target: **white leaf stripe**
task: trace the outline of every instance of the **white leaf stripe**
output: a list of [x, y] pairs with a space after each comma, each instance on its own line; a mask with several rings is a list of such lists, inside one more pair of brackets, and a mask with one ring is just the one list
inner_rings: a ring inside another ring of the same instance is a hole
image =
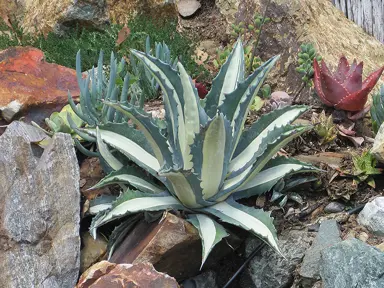
[[103, 217], [97, 220], [93, 227], [95, 229], [119, 217], [130, 214], [136, 213], [142, 211], [157, 211], [169, 208], [174, 208], [181, 209], [183, 205], [172, 196], [167, 196], [165, 197], [141, 197], [129, 200], [122, 203], [110, 211]]
[[244, 75], [244, 54], [243, 47], [241, 41], [237, 41], [237, 42], [234, 48], [233, 55], [229, 64], [227, 71], [220, 94], [218, 105], [219, 107], [224, 101], [225, 95], [232, 92], [237, 88], [238, 82], [243, 81]]
[[[234, 136], [233, 145], [233, 150], [231, 154], [231, 159], [235, 151], [235, 147], [236, 147], [240, 139], [241, 133], [244, 127], [245, 122], [253, 100], [256, 96], [258, 91], [262, 85], [265, 78], [276, 62], [279, 58], [279, 56], [273, 58], [266, 62], [267, 67], [263, 69], [258, 77], [258, 83], [253, 84], [255, 89], [248, 97], [246, 96], [243, 97], [237, 107], [237, 111], [235, 111], [234, 118], [232, 122], [233, 128], [233, 138]], [[264, 66], [263, 64], [260, 68]], [[252, 83], [251, 86], [252, 88]]]
[[177, 197], [186, 207], [193, 208], [197, 208], [201, 207], [201, 204], [198, 204], [197, 199], [197, 195], [196, 197], [195, 192], [186, 178], [181, 172], [166, 172], [164, 173], [160, 173], [160, 176], [166, 177], [168, 181], [172, 187], [172, 191]]
[[241, 191], [252, 188], [256, 186], [262, 185], [271, 181], [282, 178], [282, 177], [291, 172], [302, 170], [304, 166], [300, 164], [282, 164], [267, 169], [262, 171], [255, 175], [256, 176], [245, 181], [244, 185], [242, 185], [235, 191]]
[[[146, 66], [162, 88], [164, 100], [165, 105], [168, 107], [167, 112], [171, 114], [172, 125], [174, 138], [174, 143], [177, 143], [176, 139], [177, 137], [180, 144], [180, 149], [184, 149], [182, 148], [185, 147], [185, 137], [184, 114], [182, 110], [182, 106], [179, 97], [182, 97], [182, 95], [180, 96], [176, 94], [177, 89], [172, 84], [165, 73], [146, 55], [140, 52], [133, 50], [130, 51], [142, 61], [145, 66]], [[172, 101], [176, 104], [175, 111], [172, 108], [173, 106], [171, 102]]]
[[123, 166], [123, 164], [115, 157], [112, 154], [109, 150], [107, 146], [102, 140], [100, 134], [99, 128], [97, 126], [96, 128], [97, 142], [97, 146], [100, 153], [103, 158], [108, 164], [110, 167], [116, 171], [121, 169]]
[[[249, 214], [228, 204], [227, 202], [221, 202], [208, 208], [210, 210], [214, 210], [220, 212], [217, 216], [221, 218], [220, 213], [222, 214], [231, 219], [239, 226], [249, 231], [252, 231], [256, 235], [266, 241], [271, 247], [277, 251], [280, 251], [277, 243], [273, 234], [269, 228], [261, 221]], [[221, 220], [226, 221], [225, 216]]]
[[[130, 185], [135, 187], [143, 192], [150, 193], [160, 193], [164, 191], [147, 181], [139, 177], [133, 175], [127, 174], [122, 174], [120, 175], [111, 176], [108, 180], [108, 178], [105, 178], [101, 181], [104, 182], [102, 186], [104, 186], [108, 184], [117, 183], [124, 183], [128, 182], [129, 184]], [[98, 186], [97, 184], [96, 187]]]
[[210, 217], [203, 214], [195, 214], [190, 216], [193, 218], [195, 217], [198, 222], [197, 228], [202, 242], [202, 253], [203, 251], [202, 258], [202, 263], [200, 269], [201, 269], [205, 262], [207, 258], [215, 243], [216, 232], [216, 228], [214, 222]]
[[90, 206], [89, 210], [89, 214], [94, 215], [95, 215], [100, 212], [105, 211], [111, 208], [112, 207], [112, 203], [101, 203], [103, 204], [99, 204], [92, 206]]
[[268, 133], [275, 128], [283, 126], [288, 124], [299, 116], [303, 112], [301, 107], [301, 109], [291, 110], [283, 114], [277, 118], [252, 141], [242, 152], [231, 161], [229, 167], [229, 171], [236, 171], [240, 169], [251, 160], [253, 156], [258, 150], [262, 142], [263, 138], [267, 137]]
[[[158, 172], [160, 168], [160, 165], [157, 159], [137, 144], [129, 139], [117, 133], [105, 130], [100, 130], [101, 139], [109, 145], [118, 150], [129, 158], [136, 162], [138, 164], [143, 163], [147, 167], [153, 171]], [[91, 130], [86, 130], [91, 134], [95, 132]]]
[[[144, 135], [151, 147], [159, 163], [164, 164], [164, 157], [163, 153], [168, 156], [168, 151], [163, 150], [168, 149], [164, 147], [165, 145], [166, 139], [161, 137], [157, 127], [151, 122], [151, 118], [146, 115], [142, 115], [137, 111], [133, 108], [126, 106], [122, 106], [117, 104], [106, 102], [106, 104], [127, 116], [138, 128]], [[156, 141], [153, 137], [157, 136]]]

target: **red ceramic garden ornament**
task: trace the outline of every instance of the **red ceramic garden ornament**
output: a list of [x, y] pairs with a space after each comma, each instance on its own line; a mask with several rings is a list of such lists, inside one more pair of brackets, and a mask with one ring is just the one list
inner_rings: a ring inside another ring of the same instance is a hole
[[351, 66], [344, 55], [340, 59], [336, 73], [331, 73], [323, 60], [321, 62], [321, 68], [316, 59], [314, 61], [314, 84], [316, 92], [325, 105], [333, 107], [337, 109], [349, 111], [353, 112], [362, 110], [367, 102], [368, 95], [376, 84], [384, 69], [384, 66], [372, 73], [363, 81], [362, 80], [363, 61], [358, 64], [355, 59]]

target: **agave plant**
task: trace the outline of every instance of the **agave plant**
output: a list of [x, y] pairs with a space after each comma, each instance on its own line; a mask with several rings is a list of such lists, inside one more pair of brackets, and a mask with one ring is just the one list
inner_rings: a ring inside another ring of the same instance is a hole
[[384, 85], [382, 85], [379, 93], [375, 94], [372, 98], [373, 99], [370, 111], [371, 116], [372, 120], [372, 125], [374, 133], [377, 133], [381, 125], [384, 121]]
[[337, 70], [332, 74], [323, 60], [321, 62], [321, 69], [317, 60], [314, 58], [314, 82], [316, 92], [325, 105], [339, 109], [353, 112], [363, 110], [369, 94], [376, 84], [384, 69], [384, 66], [372, 73], [362, 82], [363, 61], [358, 64], [355, 59], [351, 66], [343, 55], [340, 59]]
[[318, 178], [314, 176], [309, 176], [307, 177], [293, 178], [283, 179], [285, 178], [280, 179], [278, 183], [274, 186], [272, 190], [271, 201], [273, 202], [277, 202], [280, 207], [284, 207], [289, 199], [290, 200], [302, 205], [304, 201], [300, 195], [292, 190], [297, 189], [298, 186], [308, 183], [313, 182], [318, 180]]
[[[137, 62], [134, 56], [130, 54], [130, 59], [129, 59], [132, 70], [132, 72], [139, 81], [137, 83], [145, 97], [148, 99], [152, 99], [156, 97], [158, 93], [159, 89], [159, 85], [156, 80], [152, 75], [145, 67], [141, 62]], [[165, 63], [170, 64], [175, 69], [178, 60], [177, 58], [173, 59], [171, 57], [171, 52], [168, 46], [164, 43], [159, 43], [155, 42], [155, 52], [154, 56]], [[153, 55], [151, 48], [149, 35], [146, 39], [145, 51], [147, 55]]]
[[[244, 55], [241, 40], [239, 40], [212, 84], [212, 88], [204, 101], [200, 102], [195, 86], [181, 63], [177, 63], [177, 70], [150, 55], [134, 50], [130, 52], [139, 59], [158, 81], [162, 89], [166, 114], [165, 118], [166, 129], [159, 128], [151, 116], [133, 105], [120, 103], [104, 102], [109, 106], [119, 111], [130, 119], [140, 130], [136, 130], [127, 123], [120, 124], [111, 123], [81, 130], [98, 141], [100, 154], [116, 170], [101, 181], [96, 187], [114, 183], [123, 184], [135, 189], [127, 189], [106, 211], [102, 209], [92, 221], [90, 229], [92, 235], [96, 238], [96, 231], [99, 227], [117, 219], [143, 211], [184, 210], [189, 220], [198, 230], [202, 240], [203, 249], [202, 264], [206, 260], [211, 250], [227, 233], [218, 220], [241, 227], [259, 237], [277, 251], [276, 233], [270, 213], [239, 204], [236, 200], [267, 192], [283, 177], [296, 173], [318, 171], [314, 166], [284, 157], [274, 157], [277, 152], [291, 140], [313, 127], [302, 125], [291, 126], [292, 122], [309, 108], [305, 106], [288, 106], [262, 116], [247, 130], [243, 131], [246, 116], [253, 101], [266, 76], [279, 57], [274, 57], [267, 61], [246, 79], [244, 79]], [[120, 160], [109, 153], [108, 147], [118, 150], [152, 175], [161, 185], [152, 181], [141, 172], [123, 165]]]

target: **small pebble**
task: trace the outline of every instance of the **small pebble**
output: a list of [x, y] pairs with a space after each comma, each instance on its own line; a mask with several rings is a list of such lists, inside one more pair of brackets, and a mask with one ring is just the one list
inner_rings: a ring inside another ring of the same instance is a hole
[[384, 252], [384, 242], [380, 244], [375, 247], [377, 248], [383, 252]]
[[363, 242], [367, 242], [367, 241], [369, 237], [369, 235], [367, 233], [363, 232], [361, 232], [358, 237], [358, 239], [362, 241]]
[[316, 223], [314, 224], [310, 224], [312, 225], [308, 226], [308, 232], [317, 232], [319, 231], [320, 223]]
[[342, 212], [344, 209], [345, 207], [346, 206], [338, 202], [330, 202], [324, 209], [325, 212], [328, 213], [335, 213]]
[[295, 214], [295, 209], [292, 207], [290, 207], [287, 212], [284, 216], [284, 218], [288, 218], [290, 216]]
[[87, 181], [86, 179], [81, 179], [79, 184], [81, 189], [82, 188], [83, 188]]
[[264, 195], [260, 195], [260, 197], [259, 195], [256, 201], [256, 206], [260, 207], [264, 207], [266, 201], [266, 197]]
[[349, 231], [348, 233], [344, 238], [344, 240], [351, 239], [352, 239], [356, 238], [356, 234], [355, 231], [351, 230], [353, 231]]

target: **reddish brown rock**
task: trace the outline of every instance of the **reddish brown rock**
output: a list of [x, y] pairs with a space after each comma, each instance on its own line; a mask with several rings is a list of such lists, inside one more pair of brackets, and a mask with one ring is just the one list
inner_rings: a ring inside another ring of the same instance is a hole
[[107, 245], [108, 244], [106, 240], [102, 235], [98, 235], [97, 240], [93, 239], [89, 232], [87, 231], [81, 235], [82, 241], [82, 247], [80, 257], [80, 273], [82, 273], [94, 264], [99, 261], [106, 259]]
[[0, 116], [7, 121], [11, 121], [15, 115], [25, 116], [26, 120], [33, 120], [39, 124], [54, 111], [60, 110], [67, 102], [67, 94], [69, 89], [73, 97], [78, 97], [80, 93], [77, 82], [75, 70], [55, 64], [45, 62], [43, 52], [38, 49], [30, 47], [13, 47], [0, 52]]
[[[201, 265], [202, 247], [200, 238], [197, 229], [187, 221], [170, 213], [165, 212], [161, 220], [150, 223], [143, 221], [139, 222], [133, 230], [128, 235], [114, 253], [110, 260], [115, 263], [152, 263], [158, 271], [165, 272], [180, 281], [198, 274]], [[216, 263], [222, 257], [233, 251], [227, 244], [228, 242], [231, 247], [237, 248], [242, 241], [232, 233], [225, 241], [221, 241], [212, 251], [203, 268], [208, 268]]]
[[150, 263], [128, 264], [115, 264], [107, 261], [103, 261], [94, 265], [84, 272], [75, 288], [125, 288], [129, 287], [148, 288], [155, 288], [159, 287], [166, 288], [178, 288], [179, 286], [175, 279], [163, 273], [157, 272]]
[[99, 182], [99, 181], [105, 177], [105, 175], [101, 166], [98, 158], [87, 158], [81, 163], [80, 170], [80, 190], [82, 194], [87, 200], [91, 200], [95, 198], [100, 195], [111, 194], [109, 187], [103, 187], [99, 189], [87, 190], [95, 185]]

